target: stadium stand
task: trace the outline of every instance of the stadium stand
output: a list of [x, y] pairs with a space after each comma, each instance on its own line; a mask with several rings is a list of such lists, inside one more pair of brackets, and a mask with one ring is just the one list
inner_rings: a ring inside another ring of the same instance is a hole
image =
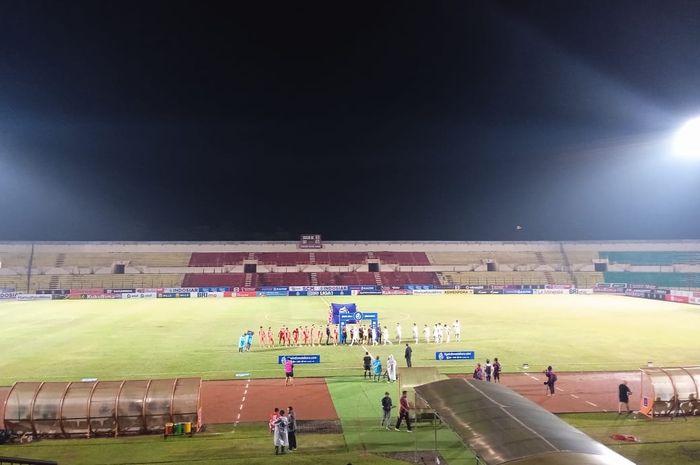
[[374, 273], [364, 272], [349, 273], [351, 272], [343, 273], [321, 272], [317, 274], [318, 284], [322, 286], [335, 285], [377, 285]]
[[482, 285], [520, 285], [547, 284], [546, 276], [541, 272], [516, 272], [445, 272], [441, 273], [447, 284]]
[[184, 287], [245, 287], [246, 275], [243, 273], [190, 273], [185, 275], [182, 285]]
[[183, 280], [183, 274], [165, 274], [146, 273], [142, 274], [87, 274], [77, 275], [73, 274], [53, 275], [32, 275], [30, 289], [32, 290], [43, 289], [68, 289], [91, 288], [149, 288], [172, 287], [180, 287]]
[[637, 265], [656, 265], [660, 266], [681, 264], [700, 265], [700, 252], [685, 252], [645, 251], [641, 252], [630, 251], [608, 252], [603, 251], [599, 253], [599, 258], [607, 259], [611, 263], [615, 263]]
[[261, 253], [255, 253], [254, 255], [259, 264], [282, 266], [293, 266], [310, 263], [310, 254], [307, 252], [285, 252], [279, 253], [263, 252]]
[[661, 287], [684, 288], [700, 288], [700, 273], [682, 273], [660, 272], [606, 272], [604, 275], [604, 282], [611, 283], [648, 284], [653, 284]]
[[108, 267], [112, 265], [116, 262], [127, 262], [129, 266], [168, 267], [184, 267], [188, 265], [191, 254], [178, 252], [174, 253], [159, 253], [155, 252], [137, 253], [125, 253], [121, 252], [107, 253], [78, 253], [71, 252], [67, 253], [35, 253], [32, 260], [33, 267]]
[[384, 285], [390, 286], [407, 284], [426, 285], [441, 285], [440, 281], [438, 277], [435, 273], [425, 272], [381, 272], [380, 275], [383, 286]]
[[218, 267], [226, 265], [239, 265], [243, 263], [243, 260], [248, 259], [250, 255], [248, 252], [228, 252], [224, 253], [196, 252], [191, 255], [189, 263], [189, 267]]
[[344, 266], [360, 264], [364, 264], [367, 262], [368, 252], [315, 252], [315, 263], [321, 265], [340, 266]]
[[387, 252], [384, 251], [371, 253], [373, 258], [378, 258], [382, 263], [389, 264], [395, 264], [408, 266], [429, 265], [431, 264], [427, 256], [424, 252]]
[[311, 281], [309, 273], [257, 273], [257, 285], [262, 287], [263, 286], [311, 286]]
[[27, 290], [27, 275], [0, 275], [0, 288], [7, 289], [14, 289], [23, 292]]

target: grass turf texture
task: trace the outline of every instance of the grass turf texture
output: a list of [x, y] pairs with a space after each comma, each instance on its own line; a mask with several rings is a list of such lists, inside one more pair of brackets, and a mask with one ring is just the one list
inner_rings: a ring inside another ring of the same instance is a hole
[[275, 463], [297, 465], [316, 465], [322, 463], [352, 463], [356, 465], [397, 465], [406, 463], [358, 450], [349, 450], [340, 434], [307, 434], [300, 437], [300, 448], [295, 452], [281, 456], [275, 456], [272, 440], [266, 425], [238, 425], [233, 433], [232, 425], [220, 425], [194, 437], [176, 437], [163, 440], [162, 436], [146, 436], [109, 439], [39, 441], [24, 445], [0, 446], [0, 456], [18, 456], [35, 459], [53, 460], [61, 464], [91, 465], [182, 464], [209, 465], [237, 464], [246, 465], [266, 465]]
[[[276, 334], [281, 324], [296, 325], [325, 324], [327, 301], [317, 297], [271, 298], [4, 302], [0, 303], [0, 354], [0, 384], [8, 385], [17, 380], [72, 380], [88, 377], [108, 379], [159, 378], [181, 376], [201, 376], [206, 379], [231, 378], [238, 372], [248, 372], [254, 377], [281, 377], [282, 369], [277, 363], [277, 356], [283, 354], [321, 354], [321, 365], [297, 365], [296, 376], [345, 376], [360, 372], [362, 347], [316, 347], [263, 349], [255, 339], [253, 353], [237, 353], [237, 340], [243, 330], [271, 326]], [[471, 372], [473, 363], [469, 361], [435, 362], [435, 350], [475, 350], [477, 360], [499, 356], [505, 371], [517, 371], [524, 361], [534, 370], [552, 363], [559, 371], [635, 369], [651, 361], [660, 366], [697, 364], [695, 354], [700, 353], [700, 341], [692, 331], [676, 331], [678, 323], [687, 328], [700, 327], [700, 308], [695, 306], [613, 296], [500, 296], [451, 295], [447, 296], [359, 296], [336, 298], [341, 302], [356, 302], [361, 310], [379, 312], [380, 324], [389, 326], [392, 336], [396, 321], [401, 322], [405, 339], [413, 324], [452, 323], [456, 318], [462, 323], [462, 343], [413, 345], [413, 366], [439, 366], [444, 373]], [[371, 352], [385, 358], [392, 352], [403, 365], [403, 346], [370, 347]]]

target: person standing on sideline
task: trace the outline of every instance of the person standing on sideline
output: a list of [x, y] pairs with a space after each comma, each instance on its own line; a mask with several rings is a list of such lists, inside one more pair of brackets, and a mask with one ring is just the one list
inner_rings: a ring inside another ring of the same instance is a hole
[[405, 356], [407, 367], [412, 367], [412, 349], [408, 343], [406, 343]]
[[632, 411], [629, 407], [629, 395], [633, 393], [627, 385], [627, 381], [623, 379], [623, 382], [619, 386], [619, 396], [618, 411], [618, 415], [622, 414], [621, 410], [624, 403], [624, 405], [629, 415]]
[[285, 386], [292, 385], [294, 384], [294, 374], [293, 372], [294, 364], [291, 358], [287, 357], [284, 362], [285, 375], [286, 379], [285, 382]]
[[246, 342], [246, 334], [244, 333], [239, 339], [238, 350], [239, 352], [243, 352], [245, 348]]
[[395, 382], [397, 378], [396, 373], [397, 375], [397, 363], [393, 355], [389, 355], [387, 363], [387, 371], [388, 381], [391, 382]]
[[296, 434], [297, 425], [296, 422], [296, 416], [292, 406], [289, 406], [287, 418], [288, 422], [288, 440], [289, 444], [288, 449], [291, 452], [297, 449]]
[[397, 322], [396, 325], [396, 338], [397, 344], [400, 344], [402, 341], [402, 330], [401, 326], [399, 322]]
[[412, 332], [413, 337], [415, 341], [415, 344], [418, 344], [419, 340], [419, 334], [417, 326], [415, 322], [413, 325]]
[[383, 417], [382, 421], [381, 426], [387, 428], [385, 429], [390, 430], [391, 416], [391, 411], [394, 407], [392, 401], [390, 397], [389, 392], [385, 392], [385, 396], [383, 397], [381, 401], [383, 413]]
[[273, 440], [275, 448], [275, 455], [285, 454], [285, 448], [288, 444], [288, 420], [283, 409], [279, 411], [279, 416], [276, 420], [274, 429]]
[[368, 352], [367, 351], [364, 357], [363, 358], [364, 376], [365, 380], [367, 378], [372, 379], [371, 367], [372, 363], [372, 359]]
[[477, 365], [473, 373], [473, 379], [479, 380], [483, 380], [484, 379], [484, 375], [482, 367], [480, 363], [477, 363]]
[[405, 419], [407, 427], [407, 432], [412, 432], [411, 422], [409, 413], [410, 409], [410, 405], [407, 398], [407, 391], [404, 390], [400, 399], [400, 403], [399, 416], [395, 428], [396, 431], [400, 431], [400, 426], [403, 419]]
[[548, 380], [543, 383], [548, 386], [548, 391], [547, 396], [555, 396], [555, 384], [557, 380], [557, 375], [553, 370], [551, 365], [547, 367], [544, 373]]
[[381, 378], [382, 374], [382, 366], [381, 361], [379, 356], [378, 354], [373, 362], [373, 370], [374, 378], [375, 382], [379, 382]]
[[491, 382], [492, 366], [492, 365], [489, 359], [487, 359], [486, 362], [484, 369], [485, 374], [485, 378], [487, 382]]
[[327, 323], [325, 331], [326, 333], [326, 345], [329, 345], [331, 333], [330, 327]]
[[269, 425], [270, 433], [274, 435], [274, 431], [275, 423], [276, 421], [279, 416], [279, 408], [275, 407], [273, 412], [274, 413], [270, 414], [269, 421]]
[[497, 357], [494, 359], [493, 368], [493, 375], [494, 383], [500, 383], [501, 364], [500, 363]]

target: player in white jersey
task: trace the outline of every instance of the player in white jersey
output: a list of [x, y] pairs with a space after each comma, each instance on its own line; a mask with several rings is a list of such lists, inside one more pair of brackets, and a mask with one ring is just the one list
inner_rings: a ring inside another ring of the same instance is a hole
[[400, 323], [397, 322], [396, 325], [396, 339], [398, 344], [400, 344], [402, 341], [402, 329]]
[[385, 345], [389, 345], [393, 344], [390, 339], [390, 334], [388, 330], [388, 327], [385, 325], [382, 330], [382, 336], [383, 344]]
[[377, 345], [377, 332], [375, 326], [371, 326], [370, 331], [371, 335], [371, 339], [372, 345]]
[[430, 329], [426, 323], [423, 330], [424, 336], [426, 343], [430, 343]]
[[440, 342], [439, 329], [438, 324], [434, 324], [433, 329], [433, 338], [435, 343], [439, 343]]
[[413, 337], [415, 341], [415, 344], [418, 344], [419, 340], [419, 337], [418, 328], [415, 322], [413, 325], [412, 331]]
[[450, 327], [446, 324], [443, 327], [444, 339], [446, 343], [450, 343], [451, 339]]
[[455, 321], [453, 324], [453, 331], [455, 336], [455, 340], [458, 342], [461, 342], [460, 333], [460, 325], [459, 320], [455, 320]]
[[352, 329], [351, 332], [351, 342], [350, 344], [351, 346], [358, 342], [359, 345], [359, 329], [356, 324]]

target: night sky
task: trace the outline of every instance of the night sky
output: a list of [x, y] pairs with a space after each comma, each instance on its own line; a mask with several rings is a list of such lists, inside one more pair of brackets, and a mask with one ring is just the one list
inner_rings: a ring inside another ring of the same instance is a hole
[[0, 240], [290, 240], [302, 233], [320, 233], [328, 240], [559, 240], [700, 238], [700, 163], [672, 158], [669, 138], [685, 120], [700, 114], [700, 1], [568, 1], [276, 2], [79, 2], [0, 0]]

